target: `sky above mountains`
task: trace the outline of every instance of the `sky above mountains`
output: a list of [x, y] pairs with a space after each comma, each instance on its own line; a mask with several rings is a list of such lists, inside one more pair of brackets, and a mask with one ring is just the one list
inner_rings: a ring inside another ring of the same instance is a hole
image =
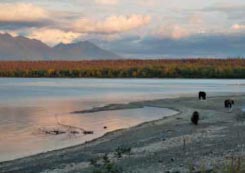
[[157, 57], [166, 56], [170, 57], [191, 56], [245, 56], [243, 49], [245, 46], [245, 0], [239, 0], [160, 0], [44, 0], [40, 1], [28, 0], [1, 0], [0, 5], [0, 32], [7, 32], [14, 36], [21, 35], [30, 38], [38, 39], [49, 45], [55, 45], [61, 42], [66, 43], [70, 43], [85, 40], [90, 40], [96, 43], [100, 46], [130, 57]]

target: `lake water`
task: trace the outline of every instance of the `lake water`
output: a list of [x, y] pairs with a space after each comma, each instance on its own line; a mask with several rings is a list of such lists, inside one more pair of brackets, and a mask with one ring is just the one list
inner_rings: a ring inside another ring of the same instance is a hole
[[[175, 114], [176, 112], [168, 109], [148, 107], [137, 109], [113, 111], [108, 111], [86, 114], [70, 114], [70, 112], [77, 110], [82, 110], [113, 103], [124, 103], [132, 101], [187, 96], [192, 96], [197, 95], [198, 91], [203, 90], [208, 92], [208, 95], [223, 95], [230, 92], [238, 95], [245, 92], [245, 80], [208, 80], [156, 79], [34, 79], [0, 78], [0, 161], [9, 160], [52, 150], [82, 143], [101, 136], [106, 133], [114, 130], [133, 126], [143, 122], [150, 121]], [[73, 135], [69, 134], [55, 135], [47, 135], [42, 133], [42, 129], [54, 129], [59, 127], [58, 123], [81, 127], [90, 130], [94, 130], [94, 135]], [[102, 128], [107, 125], [107, 129]]]

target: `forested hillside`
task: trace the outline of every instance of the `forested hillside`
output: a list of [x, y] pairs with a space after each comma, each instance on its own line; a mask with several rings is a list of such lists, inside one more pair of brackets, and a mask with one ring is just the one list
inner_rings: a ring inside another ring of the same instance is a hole
[[0, 61], [0, 76], [3, 77], [64, 77], [79, 78], [83, 77], [106, 78], [245, 78], [245, 59], [192, 59], [172, 60], [168, 60], [115, 60], [93, 61]]

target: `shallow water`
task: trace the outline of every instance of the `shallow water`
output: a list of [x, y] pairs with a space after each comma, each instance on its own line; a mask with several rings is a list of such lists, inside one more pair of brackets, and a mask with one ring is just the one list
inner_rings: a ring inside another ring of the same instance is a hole
[[[207, 91], [209, 95], [222, 95], [228, 92], [232, 92], [238, 95], [245, 91], [245, 80], [185, 80], [177, 79], [173, 80], [167, 79], [163, 80], [157, 79], [26, 79], [2, 78], [0, 81], [0, 161], [3, 161], [30, 155], [51, 150], [65, 147], [82, 143], [103, 135], [107, 132], [122, 128], [130, 127], [146, 121], [150, 121], [174, 114], [177, 112], [167, 109], [147, 107], [140, 109], [136, 109], [100, 112], [88, 114], [70, 114], [69, 112], [76, 110], [81, 110], [113, 103], [117, 103], [141, 100], [146, 100], [159, 98], [176, 97], [194, 95], [201, 90]], [[94, 130], [95, 134], [86, 136], [78, 135], [63, 134], [56, 136], [40, 134], [40, 129], [47, 128], [59, 128], [57, 123], [61, 123], [81, 127], [87, 130]], [[105, 126], [109, 127], [106, 129], [102, 128]]]

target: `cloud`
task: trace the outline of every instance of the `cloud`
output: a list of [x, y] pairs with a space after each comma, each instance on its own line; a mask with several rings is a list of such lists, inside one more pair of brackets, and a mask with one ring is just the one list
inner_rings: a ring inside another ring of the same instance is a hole
[[[150, 16], [142, 15], [116, 16], [112, 16], [108, 17], [103, 20], [95, 19], [84, 17], [84, 14], [80, 12], [74, 12], [50, 10], [43, 8], [43, 7], [28, 3], [0, 3], [0, 30], [5, 31], [16, 33], [20, 35], [26, 36], [30, 38], [34, 38], [42, 41], [48, 44], [52, 45], [58, 43], [58, 42], [69, 43], [74, 41], [80, 37], [86, 34], [95, 35], [110, 35], [109, 39], [113, 39], [115, 35], [124, 32], [139, 28], [148, 24], [151, 20]], [[107, 1], [103, 0], [103, 3], [110, 3]]]
[[192, 14], [189, 18], [189, 23], [193, 25], [199, 25], [199, 26], [204, 24], [204, 20], [202, 14], [200, 13], [196, 13]]
[[108, 5], [115, 5], [119, 3], [119, 1], [117, 0], [95, 0], [96, 5], [97, 4]]
[[232, 57], [245, 56], [244, 48], [245, 40], [245, 35], [235, 34], [226, 35], [222, 34], [208, 35], [202, 34], [204, 35], [195, 35], [179, 39], [155, 37], [149, 36], [144, 38], [136, 37], [132, 37], [124, 38], [110, 42], [105, 43], [101, 44], [109, 50], [111, 50], [114, 52], [122, 54], [124, 57], [141, 58], [168, 58], [175, 57], [173, 58], [202, 57], [217, 57], [221, 58], [226, 57]]
[[32, 4], [26, 3], [17, 3], [13, 4], [7, 3], [2, 3], [4, 4], [0, 4], [0, 22], [32, 22], [41, 21], [45, 19], [48, 19], [49, 16], [47, 11], [40, 7]]
[[187, 23], [181, 25], [176, 23], [177, 24], [170, 24], [172, 23], [167, 24], [154, 28], [151, 34], [148, 34], [148, 36], [151, 35], [154, 37], [166, 38], [175, 39], [177, 40], [180, 39], [192, 36], [193, 35], [203, 34], [206, 33], [205, 26], [201, 20], [191, 18], [191, 20]]
[[245, 30], [245, 25], [238, 24], [234, 24], [231, 28], [236, 31]]
[[159, 20], [155, 20], [157, 24], [156, 26], [152, 27], [150, 33], [148, 33], [148, 37], [149, 36], [164, 38], [179, 39], [188, 37], [192, 35], [201, 34], [202, 34], [208, 31], [208, 29], [212, 27], [208, 24], [210, 23], [206, 23], [205, 18], [202, 13], [194, 12], [196, 13], [191, 12], [193, 13], [186, 13], [185, 15], [181, 15], [179, 18], [175, 18], [169, 17], [171, 18], [165, 17], [161, 17], [157, 19]]
[[34, 30], [27, 35], [27, 37], [34, 39], [40, 40], [50, 45], [54, 45], [61, 42], [64, 43], [69, 43], [73, 42], [76, 39], [80, 38], [82, 35], [83, 34], [72, 32], [66, 32], [58, 29], [54, 29], [43, 28], [35, 30]]
[[99, 21], [93, 20], [87, 18], [81, 19], [75, 22], [71, 29], [72, 31], [72, 29], [77, 32], [86, 33], [91, 33], [106, 34], [119, 33], [132, 30], [146, 25], [150, 23], [151, 19], [151, 17], [150, 16], [136, 15], [133, 15], [129, 16], [112, 16], [107, 18], [103, 21]]
[[157, 36], [159, 36], [163, 38], [169, 38], [178, 39], [186, 37], [190, 35], [190, 34], [187, 29], [184, 28], [176, 24], [175, 25], [169, 26], [162, 26], [155, 31], [154, 35]]
[[226, 12], [224, 13], [229, 12], [234, 12], [243, 11], [243, 13], [245, 9], [245, 5], [239, 4], [240, 5], [236, 4], [229, 4], [221, 3], [223, 4], [218, 4], [208, 7], [205, 8], [201, 11], [211, 11]]
[[48, 11], [38, 6], [28, 3], [0, 3], [0, 29], [3, 30], [16, 30], [22, 28], [41, 27], [51, 25], [55, 22], [49, 17], [55, 15], [51, 15], [50, 11]]
[[154, 0], [138, 0], [138, 4], [143, 7], [147, 7], [152, 8], [156, 7], [156, 6], [158, 3], [158, 1]]
[[[62, 30], [68, 32], [76, 33], [107, 34], [112, 34], [124, 32], [139, 28], [149, 23], [151, 19], [150, 16], [142, 15], [133, 15], [125, 16], [121, 15], [117, 16], [112, 16], [108, 17], [103, 20], [86, 17], [80, 12], [72, 12], [52, 10], [43, 8], [43, 7], [28, 3], [0, 3], [0, 30], [16, 30], [21, 28], [24, 29], [28, 28], [31, 30], [36, 27], [38, 33], [39, 29], [38, 28], [54, 28], [57, 30]], [[96, 0], [97, 3], [110, 4], [114, 4], [118, 2], [118, 0]]]
[[202, 9], [201, 11], [210, 13], [211, 12], [215, 12], [217, 16], [217, 13], [221, 13], [225, 14], [228, 18], [228, 19], [233, 20], [239, 20], [244, 21], [245, 9], [245, 4], [236, 4], [230, 3], [232, 4], [221, 3], [223, 4], [218, 4], [208, 7]]
[[50, 27], [59, 29], [63, 29], [62, 25], [69, 25], [83, 15], [79, 12], [73, 12], [67, 11], [46, 9], [43, 7], [39, 6], [29, 3], [0, 3], [0, 29], [3, 30], [15, 30], [21, 28], [25, 29], [26, 28], [30, 28], [37, 27], [35, 28]]

